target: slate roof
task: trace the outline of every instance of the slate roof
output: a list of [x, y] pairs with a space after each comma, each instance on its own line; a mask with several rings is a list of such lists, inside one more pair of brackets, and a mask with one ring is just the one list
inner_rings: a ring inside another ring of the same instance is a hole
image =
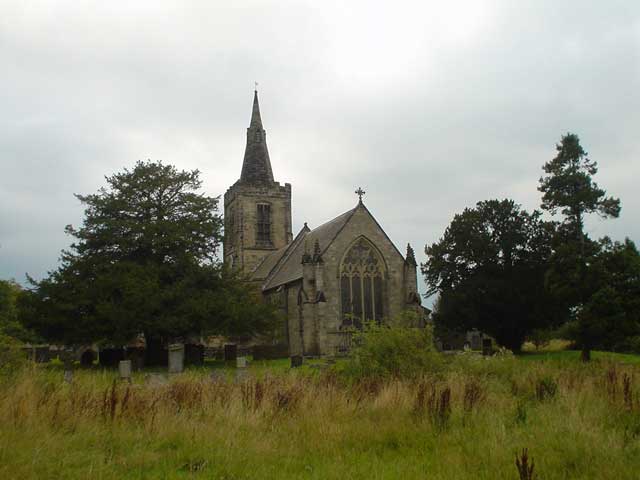
[[313, 230], [309, 230], [306, 224], [291, 244], [269, 255], [258, 267], [253, 275], [256, 280], [266, 278], [262, 288], [268, 290], [301, 279], [303, 275], [301, 260], [306, 246], [310, 253], [317, 239], [323, 254], [359, 207], [355, 207]]

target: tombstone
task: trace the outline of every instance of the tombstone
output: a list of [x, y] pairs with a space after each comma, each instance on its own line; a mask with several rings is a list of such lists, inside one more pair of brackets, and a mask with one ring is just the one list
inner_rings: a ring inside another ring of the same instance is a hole
[[132, 361], [130, 360], [121, 360], [118, 366], [120, 379], [122, 380], [126, 380], [130, 382], [131, 382], [132, 368]]
[[303, 365], [303, 357], [300, 355], [294, 355], [290, 357], [291, 363], [291, 368], [297, 368]]
[[482, 346], [482, 340], [480, 334], [476, 333], [472, 333], [471, 338], [471, 349], [474, 350], [481, 350]]
[[161, 374], [157, 373], [150, 373], [145, 376], [146, 383], [149, 385], [153, 387], [159, 387], [164, 385], [168, 382], [165, 376]]
[[482, 339], [482, 355], [487, 356], [491, 355], [492, 353], [492, 340], [489, 338], [486, 338]]
[[171, 374], [178, 373], [182, 373], [184, 369], [184, 359], [185, 351], [184, 344], [177, 343], [169, 345], [168, 352], [168, 372]]
[[242, 356], [243, 357], [237, 357], [236, 362], [236, 367], [240, 369], [243, 369], [247, 367], [247, 361], [246, 357]]
[[196, 344], [185, 344], [185, 365], [191, 365], [200, 366], [204, 365], [204, 360], [205, 352], [204, 345]]
[[211, 372], [210, 378], [213, 383], [224, 382], [226, 381], [227, 376], [225, 371], [221, 369], [216, 369]]
[[104, 367], [113, 367], [117, 366], [119, 361], [124, 360], [124, 350], [121, 348], [105, 348], [99, 350], [99, 364]]
[[131, 365], [132, 371], [137, 371], [142, 370], [144, 366], [145, 354], [145, 349], [141, 347], [127, 347], [126, 352], [126, 358], [131, 360]]
[[248, 369], [244, 368], [239, 368], [235, 370], [234, 375], [234, 379], [235, 383], [243, 383], [250, 377]]
[[252, 350], [253, 356], [253, 360], [268, 360], [286, 358], [289, 356], [288, 345], [283, 345], [280, 344], [276, 345], [255, 345]]
[[235, 362], [237, 358], [237, 345], [235, 344], [225, 344], [224, 347], [224, 360], [227, 361], [233, 361]]
[[92, 365], [97, 356], [95, 352], [93, 350], [89, 349], [85, 351], [81, 354], [80, 360], [80, 364], [83, 366], [87, 367]]
[[50, 361], [50, 353], [49, 346], [42, 346], [38, 347], [35, 347], [35, 362], [38, 363], [46, 363]]
[[64, 383], [71, 383], [73, 379], [73, 362], [74, 364], [73, 350], [66, 349], [60, 352], [60, 358], [63, 362], [64, 374]]

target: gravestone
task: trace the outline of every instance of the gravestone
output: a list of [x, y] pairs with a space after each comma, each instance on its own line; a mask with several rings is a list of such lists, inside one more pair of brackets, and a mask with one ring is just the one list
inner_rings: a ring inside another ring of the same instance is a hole
[[64, 381], [67, 383], [71, 383], [73, 379], [73, 352], [69, 350], [65, 350], [60, 355], [63, 362], [64, 368]]
[[97, 356], [95, 352], [93, 350], [89, 349], [85, 351], [81, 354], [80, 360], [80, 364], [83, 366], [87, 367], [92, 365]]
[[249, 370], [245, 368], [237, 368], [234, 372], [234, 382], [237, 383], [243, 383], [247, 381], [250, 377]]
[[219, 382], [225, 382], [227, 377], [225, 371], [221, 369], [217, 369], [212, 371], [210, 377], [212, 382], [216, 383]]
[[123, 360], [119, 362], [119, 371], [120, 379], [122, 380], [126, 380], [130, 382], [131, 382], [132, 368], [132, 361], [130, 360]]
[[147, 384], [153, 387], [160, 387], [167, 384], [167, 379], [163, 374], [157, 373], [150, 373], [146, 375], [145, 376], [145, 380]]
[[300, 355], [295, 355], [291, 356], [291, 368], [296, 368], [302, 366], [303, 362], [303, 357]]
[[121, 348], [105, 348], [99, 350], [99, 362], [101, 366], [108, 367], [113, 367], [117, 366], [119, 361], [124, 360], [124, 350]]
[[471, 349], [474, 350], [481, 350], [482, 346], [482, 340], [480, 334], [475, 333], [471, 335]]
[[244, 357], [237, 357], [236, 362], [236, 367], [240, 369], [246, 368], [247, 366], [247, 361], [246, 357], [242, 356]]
[[46, 363], [50, 361], [50, 353], [49, 346], [38, 346], [40, 347], [35, 347], [35, 362], [38, 363]]
[[488, 356], [492, 354], [492, 342], [490, 338], [486, 338], [482, 340], [482, 353], [484, 356]]
[[202, 366], [204, 363], [204, 345], [196, 344], [185, 344], [185, 365], [189, 365]]
[[289, 352], [288, 345], [282, 345], [255, 345], [252, 350], [253, 356], [253, 360], [271, 360], [275, 359], [286, 358], [289, 356]]
[[145, 349], [142, 347], [127, 347], [126, 352], [126, 358], [131, 361], [131, 365], [132, 371], [138, 371], [143, 369], [145, 362]]
[[235, 362], [237, 358], [237, 345], [235, 344], [225, 344], [224, 347], [224, 360], [227, 361], [231, 361]]
[[168, 371], [170, 374], [177, 373], [182, 373], [184, 369], [184, 352], [185, 354], [184, 344], [177, 343], [169, 345], [168, 352]]

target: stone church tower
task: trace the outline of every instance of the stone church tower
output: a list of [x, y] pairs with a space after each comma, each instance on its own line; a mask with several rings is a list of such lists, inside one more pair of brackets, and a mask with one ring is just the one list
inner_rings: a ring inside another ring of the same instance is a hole
[[249, 274], [270, 253], [287, 245], [292, 241], [291, 202], [291, 185], [287, 183], [282, 185], [274, 180], [271, 164], [266, 142], [266, 133], [263, 127], [259, 107], [257, 91], [255, 91], [251, 118], [247, 133], [246, 146], [240, 179], [228, 189], [224, 196], [224, 208], [225, 230], [223, 249], [225, 263]]

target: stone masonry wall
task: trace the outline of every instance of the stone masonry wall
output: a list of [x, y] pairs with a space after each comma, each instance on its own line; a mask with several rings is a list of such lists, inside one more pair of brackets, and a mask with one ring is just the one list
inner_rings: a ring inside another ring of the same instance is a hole
[[[287, 183], [282, 187], [278, 182], [268, 186], [245, 185], [241, 183], [237, 183], [226, 191], [224, 198], [225, 208], [225, 225], [229, 228], [231, 215], [233, 215], [233, 231], [225, 233], [223, 252], [225, 261], [230, 262], [232, 257], [237, 257], [233, 264], [247, 272], [251, 272], [260, 262], [269, 253], [286, 245], [292, 241], [291, 218], [291, 185]], [[271, 205], [271, 246], [257, 245], [257, 206], [260, 202]]]
[[[340, 263], [344, 254], [356, 239], [363, 235], [378, 248], [386, 264], [385, 293], [385, 317], [392, 318], [402, 312], [406, 305], [404, 296], [405, 288], [405, 265], [404, 258], [387, 237], [368, 211], [364, 208], [358, 208], [342, 231], [323, 255], [324, 290], [327, 302], [322, 307], [322, 313], [318, 323], [318, 338], [321, 353], [328, 354], [335, 353], [341, 337], [337, 333], [342, 322], [339, 271]], [[312, 319], [305, 315], [305, 330], [314, 328]]]

